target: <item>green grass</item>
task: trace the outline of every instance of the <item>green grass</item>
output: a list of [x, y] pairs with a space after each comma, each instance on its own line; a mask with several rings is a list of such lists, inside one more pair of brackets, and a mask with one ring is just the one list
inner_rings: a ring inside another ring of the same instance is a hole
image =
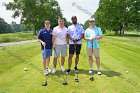
[[19, 41], [30, 40], [35, 39], [38, 37], [36, 36], [31, 33], [18, 32], [16, 33], [12, 33], [4, 34], [0, 34], [0, 43], [11, 42], [15, 42]]
[[[68, 86], [63, 86], [61, 83], [63, 79], [62, 80], [62, 75], [59, 66], [57, 65], [57, 71], [56, 75], [52, 75], [44, 76], [43, 73], [42, 59], [41, 54], [40, 45], [39, 43], [35, 43], [19, 45], [4, 47], [0, 47], [0, 93], [40, 93], [38, 92], [45, 93], [140, 93], [140, 88], [139, 90], [140, 84], [140, 60], [139, 62], [140, 54], [140, 37], [128, 37], [108, 36], [104, 36], [104, 37], [101, 42], [101, 63], [102, 75], [100, 76], [97, 75], [97, 68], [94, 61], [94, 70], [95, 68], [94, 76], [95, 80], [90, 82], [89, 78], [92, 76], [88, 74], [89, 67], [88, 60], [85, 49], [85, 41], [82, 47], [81, 55], [80, 56], [79, 67], [80, 71], [79, 76], [80, 83], [73, 82], [76, 77], [76, 76], [73, 71], [72, 74], [68, 76]], [[48, 86], [44, 87], [40, 86], [46, 79], [48, 82]], [[51, 59], [50, 68], [52, 69], [53, 66], [52, 61], [53, 56]], [[27, 67], [29, 71], [23, 71], [23, 67]], [[67, 68], [67, 56], [65, 66]], [[126, 70], [130, 71], [127, 75]], [[72, 68], [75, 65], [73, 64]]]

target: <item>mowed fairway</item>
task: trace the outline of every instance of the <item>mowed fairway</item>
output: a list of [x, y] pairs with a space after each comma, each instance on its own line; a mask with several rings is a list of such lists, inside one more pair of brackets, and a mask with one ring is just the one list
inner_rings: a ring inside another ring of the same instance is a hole
[[[85, 49], [85, 42], [83, 43], [79, 64], [79, 78], [80, 82], [75, 82], [76, 74], [75, 76], [74, 71], [69, 75], [68, 74], [67, 80], [68, 84], [69, 85], [65, 86], [61, 84], [62, 80], [62, 74], [60, 70], [59, 65], [57, 65], [57, 73], [54, 75], [43, 76], [43, 71], [42, 60], [40, 44], [38, 42], [36, 43], [27, 44], [19, 45], [4, 47], [0, 47], [0, 93], [140, 93], [140, 37], [132, 37], [134, 36], [128, 37], [107, 36], [103, 36], [105, 37], [101, 40], [101, 63], [102, 75], [100, 76], [97, 75], [97, 70], [95, 62], [94, 63], [94, 76], [95, 80], [91, 82], [89, 78], [92, 76], [88, 74], [89, 67], [88, 60]], [[47, 79], [48, 85], [49, 86], [44, 87], [43, 88], [42, 83], [46, 81]], [[51, 59], [50, 67], [52, 70], [53, 66], [52, 61], [53, 56]], [[23, 69], [24, 67], [28, 67], [28, 71], [24, 71]], [[67, 68], [67, 56], [65, 64], [65, 68]], [[74, 58], [73, 60], [73, 64], [72, 68], [73, 70], [74, 63]]]

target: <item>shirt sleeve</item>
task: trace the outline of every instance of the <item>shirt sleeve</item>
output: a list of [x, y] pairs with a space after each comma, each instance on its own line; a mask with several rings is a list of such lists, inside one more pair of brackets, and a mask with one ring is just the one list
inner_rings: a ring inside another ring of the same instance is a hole
[[98, 28], [98, 35], [101, 36], [102, 36], [102, 33], [101, 28]]
[[82, 34], [84, 33], [84, 29], [83, 26], [81, 26]]
[[42, 33], [41, 29], [38, 34], [38, 39], [41, 39], [42, 37], [41, 31]]
[[57, 28], [55, 26], [52, 33], [52, 35], [56, 35], [57, 33]]
[[70, 34], [70, 25], [67, 30], [67, 34], [71, 35]]

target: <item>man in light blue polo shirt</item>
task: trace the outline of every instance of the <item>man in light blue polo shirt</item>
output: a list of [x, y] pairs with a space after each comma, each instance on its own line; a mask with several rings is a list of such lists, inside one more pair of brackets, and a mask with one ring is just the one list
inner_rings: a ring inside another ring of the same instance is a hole
[[74, 68], [75, 72], [78, 72], [78, 68], [77, 67], [79, 59], [79, 55], [81, 50], [82, 42], [83, 37], [84, 39], [84, 31], [83, 27], [79, 24], [77, 22], [77, 17], [76, 16], [72, 16], [71, 19], [73, 24], [72, 25], [68, 27], [68, 33], [67, 31], [68, 39], [70, 39], [69, 48], [69, 53], [68, 64], [68, 68], [67, 73], [68, 75], [71, 71], [71, 68], [70, 70], [72, 63], [72, 58], [74, 54], [75, 53], [76, 53], [75, 62], [75, 67]]
[[90, 22], [90, 27], [86, 29], [84, 36], [84, 38], [87, 42], [86, 47], [87, 47], [86, 52], [87, 50], [87, 54], [89, 58], [90, 70], [89, 71], [90, 75], [93, 71], [93, 57], [92, 56], [94, 55], [96, 59], [96, 63], [98, 68], [98, 75], [101, 75], [100, 64], [100, 46], [99, 45], [100, 41], [98, 40], [102, 39], [102, 32], [100, 28], [96, 26], [95, 25], [95, 20], [96, 19], [92, 18], [88, 21]]

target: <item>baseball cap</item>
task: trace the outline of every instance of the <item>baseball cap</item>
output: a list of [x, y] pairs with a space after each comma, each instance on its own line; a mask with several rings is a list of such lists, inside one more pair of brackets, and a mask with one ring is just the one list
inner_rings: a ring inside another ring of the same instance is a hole
[[77, 19], [77, 17], [76, 16], [72, 16], [71, 19]]
[[95, 22], [95, 18], [90, 18], [89, 21], [91, 22]]
[[50, 21], [48, 20], [46, 20], [45, 23], [50, 23]]

